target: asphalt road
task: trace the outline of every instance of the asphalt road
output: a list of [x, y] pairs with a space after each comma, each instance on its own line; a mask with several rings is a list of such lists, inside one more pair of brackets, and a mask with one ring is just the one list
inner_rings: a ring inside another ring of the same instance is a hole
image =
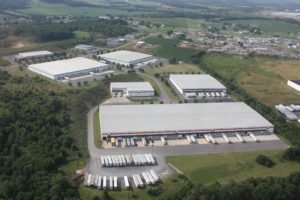
[[158, 87], [160, 91], [160, 98], [162, 102], [163, 100], [163, 102], [168, 104], [169, 103], [178, 103], [178, 101], [170, 98], [168, 94], [163, 86], [160, 81], [153, 77], [153, 76], [143, 73], [138, 72], [136, 72], [140, 75], [148, 78], [154, 81], [155, 83]]

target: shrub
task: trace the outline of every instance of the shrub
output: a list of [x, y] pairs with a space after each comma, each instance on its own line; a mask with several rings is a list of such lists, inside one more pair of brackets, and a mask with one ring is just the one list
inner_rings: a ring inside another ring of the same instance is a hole
[[283, 157], [285, 160], [296, 161], [300, 162], [300, 147], [298, 146], [296, 147], [292, 147], [286, 150], [283, 156]]
[[270, 168], [274, 166], [276, 163], [273, 161], [268, 157], [264, 155], [258, 155], [256, 159], [256, 162], [260, 164]]

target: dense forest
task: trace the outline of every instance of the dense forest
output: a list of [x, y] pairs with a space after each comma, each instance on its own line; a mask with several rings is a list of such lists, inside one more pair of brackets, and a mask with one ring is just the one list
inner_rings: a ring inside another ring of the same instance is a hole
[[76, 190], [70, 186], [68, 180], [61, 174], [57, 172], [58, 166], [66, 162], [66, 160], [70, 155], [75, 153], [76, 148], [73, 144], [73, 140], [68, 131], [68, 125], [70, 122], [70, 117], [67, 112], [66, 104], [61, 100], [64, 94], [45, 90], [37, 89], [34, 85], [39, 85], [48, 84], [48, 82], [38, 77], [33, 78], [17, 77], [12, 77], [7, 72], [0, 70], [0, 158], [0, 199], [62, 199], [75, 198], [78, 196]]
[[15, 31], [15, 35], [25, 35], [34, 36], [37, 40], [44, 41], [54, 41], [59, 40], [70, 39], [74, 37], [73, 32], [78, 30], [83, 31], [101, 33], [105, 36], [108, 37], [124, 36], [126, 34], [134, 32], [135, 30], [129, 27], [127, 22], [121, 19], [109, 20], [87, 19], [79, 20], [67, 24], [61, 23], [54, 23], [46, 21], [33, 23], [22, 23], [18, 25]]

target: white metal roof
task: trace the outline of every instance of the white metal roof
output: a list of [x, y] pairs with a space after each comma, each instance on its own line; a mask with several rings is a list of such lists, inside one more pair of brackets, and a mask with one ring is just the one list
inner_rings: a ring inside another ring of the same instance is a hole
[[112, 82], [110, 86], [111, 86], [112, 89], [127, 89], [127, 91], [155, 91], [149, 82]]
[[86, 70], [94, 68], [107, 66], [107, 65], [91, 59], [80, 57], [76, 57], [78, 58], [73, 58], [64, 60], [60, 60], [49, 62], [41, 63], [28, 66], [48, 74], [55, 75], [74, 72], [79, 71]]
[[49, 51], [34, 51], [36, 52], [31, 52], [19, 53], [19, 56], [23, 58], [29, 57], [44, 56], [48, 56], [53, 55], [53, 53]]
[[273, 125], [258, 113], [243, 102], [226, 102], [221, 103], [175, 104], [158, 104], [136, 105], [100, 105], [100, 119], [102, 134], [125, 133], [138, 133], [155, 132], [172, 131], [193, 130], [224, 129], [268, 127], [273, 127]]
[[138, 60], [143, 59], [150, 57], [154, 57], [151, 55], [138, 52], [129, 51], [123, 50], [120, 51], [118, 51], [104, 54], [100, 55], [101, 58], [106, 59], [110, 59], [114, 60], [128, 63], [131, 62]]
[[207, 74], [196, 74], [198, 75], [192, 74], [174, 74], [170, 75], [170, 79], [173, 79], [175, 82], [182, 90], [187, 89], [227, 89], [221, 83], [211, 76]]

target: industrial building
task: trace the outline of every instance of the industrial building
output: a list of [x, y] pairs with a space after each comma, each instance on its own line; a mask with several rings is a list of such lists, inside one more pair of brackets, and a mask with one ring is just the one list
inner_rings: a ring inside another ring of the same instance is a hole
[[81, 44], [82, 45], [78, 45], [74, 47], [76, 48], [74, 49], [82, 51], [86, 51], [90, 52], [98, 50], [96, 49], [98, 48], [94, 46]]
[[226, 103], [211, 103], [195, 104], [191, 103], [187, 104], [158, 104], [136, 105], [100, 105], [99, 109], [101, 133], [103, 140], [110, 140], [111, 137], [146, 137], [154, 139], [163, 136], [167, 138], [180, 138], [189, 135], [193, 135], [200, 137], [207, 133], [220, 135], [220, 134], [224, 133], [229, 135], [238, 133], [242, 135], [251, 133], [260, 134], [268, 134], [273, 133], [274, 126], [254, 110], [244, 103], [240, 102], [230, 102]]
[[300, 91], [300, 80], [288, 80], [287, 85], [288, 85], [293, 88], [297, 90], [298, 91]]
[[31, 52], [19, 53], [19, 54], [14, 56], [16, 60], [26, 60], [39, 58], [43, 58], [50, 57], [54, 55], [52, 52], [48, 51], [34, 51], [36, 52]]
[[29, 70], [30, 70], [54, 80], [67, 79], [74, 77], [82, 76], [84, 75], [91, 74], [104, 71], [108, 69], [108, 65], [93, 60], [81, 57], [77, 57], [77, 58], [68, 59], [64, 60], [59, 60], [55, 61], [36, 64], [29, 65]]
[[226, 93], [226, 88], [221, 83], [211, 76], [207, 74], [196, 74], [198, 75], [192, 74], [171, 74], [169, 78], [174, 87], [182, 94], [188, 96], [197, 96], [198, 94], [205, 93], [203, 94], [209, 93], [209, 94], [213, 93], [217, 93], [216, 96], [224, 96]]
[[118, 64], [126, 66], [138, 64], [148, 62], [152, 60], [155, 60], [154, 56], [138, 52], [129, 51], [123, 50], [119, 51], [103, 54], [98, 56], [103, 60], [108, 61], [112, 63]]
[[154, 96], [154, 90], [150, 83], [148, 82], [112, 82], [110, 85], [110, 89], [112, 94], [114, 95], [118, 95], [118, 94], [122, 96], [125, 95], [129, 97], [149, 97]]

